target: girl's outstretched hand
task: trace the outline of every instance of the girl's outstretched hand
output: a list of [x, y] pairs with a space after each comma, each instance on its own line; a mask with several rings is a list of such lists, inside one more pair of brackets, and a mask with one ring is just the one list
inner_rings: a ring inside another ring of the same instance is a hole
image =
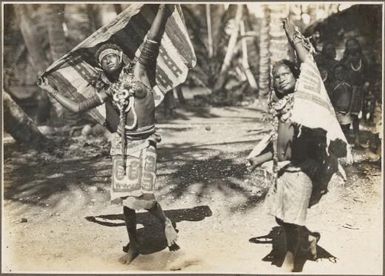
[[286, 18], [282, 20], [283, 26], [283, 27], [288, 38], [292, 41], [296, 32], [296, 29], [294, 24], [287, 18]]
[[43, 77], [39, 77], [37, 83], [38, 86], [42, 89], [47, 91], [48, 92], [52, 92], [53, 90], [53, 88], [48, 84], [48, 80], [47, 79]]

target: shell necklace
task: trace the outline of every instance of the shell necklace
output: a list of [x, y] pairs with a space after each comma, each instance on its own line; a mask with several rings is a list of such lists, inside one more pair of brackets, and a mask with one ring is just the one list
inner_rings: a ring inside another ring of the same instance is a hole
[[360, 58], [359, 63], [357, 67], [354, 67], [352, 61], [350, 64], [352, 70], [356, 72], [360, 70], [362, 66], [362, 58], [361, 60]]

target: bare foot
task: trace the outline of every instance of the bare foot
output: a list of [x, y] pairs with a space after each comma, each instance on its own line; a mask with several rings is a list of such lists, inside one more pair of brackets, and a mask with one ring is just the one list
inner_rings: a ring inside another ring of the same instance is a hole
[[317, 232], [315, 232], [310, 234], [309, 235], [308, 239], [309, 243], [309, 251], [310, 255], [314, 261], [315, 260], [317, 259], [317, 242], [318, 242], [320, 238], [320, 234]]
[[125, 253], [126, 251], [127, 253], [125, 255], [119, 258], [119, 262], [123, 264], [129, 264], [139, 255], [139, 251], [132, 246], [128, 245], [124, 248]]
[[171, 220], [167, 218], [165, 222], [165, 235], [167, 240], [167, 244], [170, 250], [171, 251], [175, 251], [179, 249], [179, 247], [176, 243], [177, 237], [178, 239], [177, 233], [173, 225], [172, 224]]
[[285, 258], [282, 265], [282, 269], [287, 272], [293, 272], [294, 268], [294, 254], [292, 252], [288, 251], [285, 256]]

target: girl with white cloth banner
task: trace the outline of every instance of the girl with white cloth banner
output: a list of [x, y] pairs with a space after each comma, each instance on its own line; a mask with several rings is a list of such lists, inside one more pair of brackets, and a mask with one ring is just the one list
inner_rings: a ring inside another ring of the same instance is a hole
[[274, 117], [273, 129], [272, 133], [261, 141], [248, 157], [254, 167], [271, 160], [273, 171], [273, 182], [266, 199], [266, 205], [268, 212], [276, 218], [277, 223], [281, 225], [286, 237], [286, 253], [283, 262], [283, 268], [288, 271], [298, 271], [298, 258], [304, 254], [309, 255], [313, 258], [317, 258], [316, 244], [320, 237], [320, 233], [312, 233], [305, 227], [308, 208], [318, 202], [322, 195], [327, 192], [327, 185], [334, 173], [338, 171], [338, 158], [346, 156], [348, 152], [347, 143], [325, 89], [320, 74], [311, 54], [311, 45], [298, 31], [294, 25], [285, 19], [283, 25], [286, 35], [295, 51], [301, 67], [297, 68], [296, 64], [288, 60], [281, 60], [274, 64], [272, 72], [274, 90], [271, 98], [270, 109]]

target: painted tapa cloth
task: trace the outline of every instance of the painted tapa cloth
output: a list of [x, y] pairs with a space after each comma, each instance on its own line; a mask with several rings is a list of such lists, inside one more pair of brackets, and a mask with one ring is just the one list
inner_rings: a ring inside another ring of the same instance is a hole
[[157, 159], [156, 144], [160, 141], [160, 137], [156, 134], [154, 134], [145, 139], [140, 140], [128, 141], [126, 148], [126, 155], [123, 161], [122, 157], [121, 140], [119, 135], [115, 133], [111, 140], [111, 153], [113, 165], [112, 168], [111, 199], [113, 201], [118, 198], [133, 197], [138, 198], [146, 194], [153, 194], [154, 192], [156, 180], [156, 163]]
[[[95, 32], [64, 56], [52, 64], [42, 75], [47, 77], [50, 85], [54, 87], [59, 91], [66, 91], [76, 99], [74, 100], [80, 100], [95, 95], [96, 91], [94, 84], [100, 74], [100, 70], [95, 60], [94, 55], [100, 45], [106, 42], [114, 43], [120, 46], [126, 56], [135, 62], [139, 56], [148, 31], [155, 16], [158, 8], [158, 4], [144, 4], [134, 3], [122, 12], [110, 23], [102, 27]], [[161, 42], [159, 55], [157, 61], [156, 73], [155, 100], [156, 106], [161, 102], [165, 93], [185, 81], [189, 69], [195, 66], [196, 59], [193, 47], [186, 29], [180, 6], [176, 5], [173, 13], [168, 19], [166, 25], [166, 29]], [[98, 123], [104, 124], [105, 119], [105, 110], [104, 105], [103, 105], [88, 112]]]

